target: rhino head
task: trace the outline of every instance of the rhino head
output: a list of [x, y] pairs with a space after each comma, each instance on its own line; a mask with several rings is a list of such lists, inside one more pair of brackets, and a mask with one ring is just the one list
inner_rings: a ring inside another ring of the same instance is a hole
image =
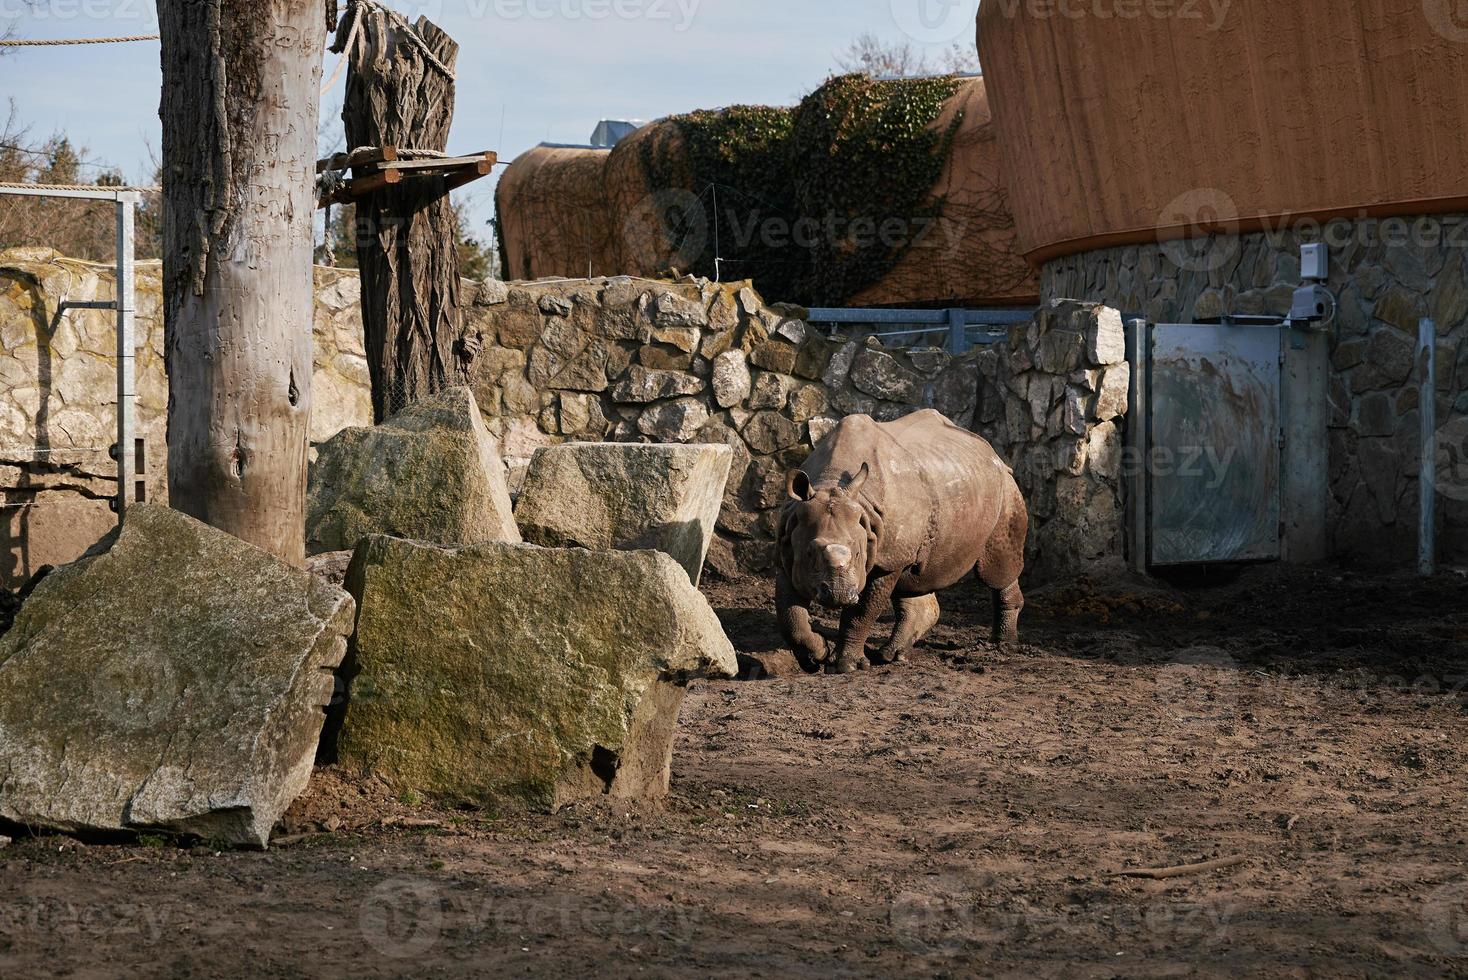
[[875, 517], [859, 498], [870, 473], [865, 462], [856, 475], [836, 483], [813, 484], [806, 473], [796, 468], [787, 477], [788, 502], [780, 524], [780, 555], [795, 591], [804, 598], [832, 608], [856, 605], [865, 589], [876, 539]]

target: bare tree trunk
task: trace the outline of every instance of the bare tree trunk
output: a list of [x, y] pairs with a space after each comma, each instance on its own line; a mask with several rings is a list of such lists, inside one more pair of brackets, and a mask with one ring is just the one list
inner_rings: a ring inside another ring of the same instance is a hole
[[247, 4], [217, 0], [159, 0], [162, 82], [166, 362], [170, 385], [168, 426], [170, 503], [174, 507], [298, 565], [304, 563], [304, 519], [312, 364], [312, 224], [315, 207], [313, 182], [321, 61], [326, 25], [322, 0], [259, 0]]
[[[375, 418], [380, 422], [414, 400], [467, 380], [467, 367], [456, 355], [455, 346], [461, 335], [458, 226], [442, 177], [417, 177], [356, 199], [356, 246], [361, 279], [362, 312]], [[334, 50], [344, 50], [355, 17], [361, 20], [350, 56], [343, 113], [348, 149], [383, 146], [444, 152], [454, 111], [453, 68], [459, 47], [447, 34], [423, 17], [414, 25], [383, 8], [355, 4], [339, 28]], [[414, 34], [444, 68], [436, 67], [413, 39]]]

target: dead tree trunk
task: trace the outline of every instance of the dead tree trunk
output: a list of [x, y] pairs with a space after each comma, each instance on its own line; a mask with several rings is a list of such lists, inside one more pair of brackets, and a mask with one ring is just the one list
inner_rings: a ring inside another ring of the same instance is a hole
[[315, 207], [313, 180], [321, 63], [326, 26], [321, 0], [267, 0], [243, 4], [214, 0], [159, 0], [162, 74], [166, 366], [170, 385], [168, 426], [170, 503], [174, 507], [296, 564], [304, 563], [304, 520], [312, 365], [312, 224]]
[[[454, 351], [460, 336], [460, 289], [457, 221], [442, 177], [417, 177], [356, 199], [356, 248], [360, 273], [365, 342], [375, 417], [379, 422], [417, 399], [468, 379], [467, 370]], [[440, 153], [445, 150], [454, 109], [453, 68], [459, 47], [447, 34], [423, 17], [411, 26], [403, 17], [371, 3], [354, 3], [340, 25], [333, 50], [343, 50], [352, 39], [343, 112], [348, 148], [391, 146]]]

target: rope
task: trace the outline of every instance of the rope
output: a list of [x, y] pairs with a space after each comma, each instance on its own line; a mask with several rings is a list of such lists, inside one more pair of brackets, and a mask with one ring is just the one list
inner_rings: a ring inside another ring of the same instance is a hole
[[158, 193], [162, 191], [161, 186], [129, 186], [107, 185], [57, 184], [13, 182], [0, 182], [0, 189], [44, 189], [78, 191], [106, 191], [152, 193]]
[[320, 95], [324, 97], [337, 83], [350, 59], [359, 33], [362, 18], [358, 12], [359, 8], [358, 3], [351, 3], [347, 15], [352, 18], [352, 24], [340, 58], [331, 77], [320, 91]]
[[429, 48], [426, 43], [410, 25], [403, 19], [402, 24], [405, 35], [413, 45], [417, 47], [425, 60], [447, 78], [450, 83], [456, 82], [456, 76]]
[[160, 40], [160, 34], [144, 35], [88, 38], [37, 40], [32, 39], [14, 40], [0, 40], [0, 47], [40, 47], [133, 42], [151, 41]]
[[365, 6], [373, 8], [386, 15], [413, 46], [419, 50], [425, 61], [441, 73], [452, 83], [456, 81], [456, 75], [432, 51], [414, 28], [403, 15], [384, 6], [376, 0], [353, 0], [352, 6]]

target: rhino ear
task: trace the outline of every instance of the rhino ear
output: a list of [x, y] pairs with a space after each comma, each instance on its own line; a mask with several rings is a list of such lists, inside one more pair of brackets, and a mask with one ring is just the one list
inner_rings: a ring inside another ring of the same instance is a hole
[[787, 493], [791, 499], [804, 502], [813, 499], [814, 493], [809, 477], [805, 472], [797, 468], [790, 471], [787, 477]]
[[867, 463], [864, 462], [857, 474], [850, 479], [845, 485], [844, 489], [847, 494], [852, 497], [858, 496], [869, 476], [870, 471]]

